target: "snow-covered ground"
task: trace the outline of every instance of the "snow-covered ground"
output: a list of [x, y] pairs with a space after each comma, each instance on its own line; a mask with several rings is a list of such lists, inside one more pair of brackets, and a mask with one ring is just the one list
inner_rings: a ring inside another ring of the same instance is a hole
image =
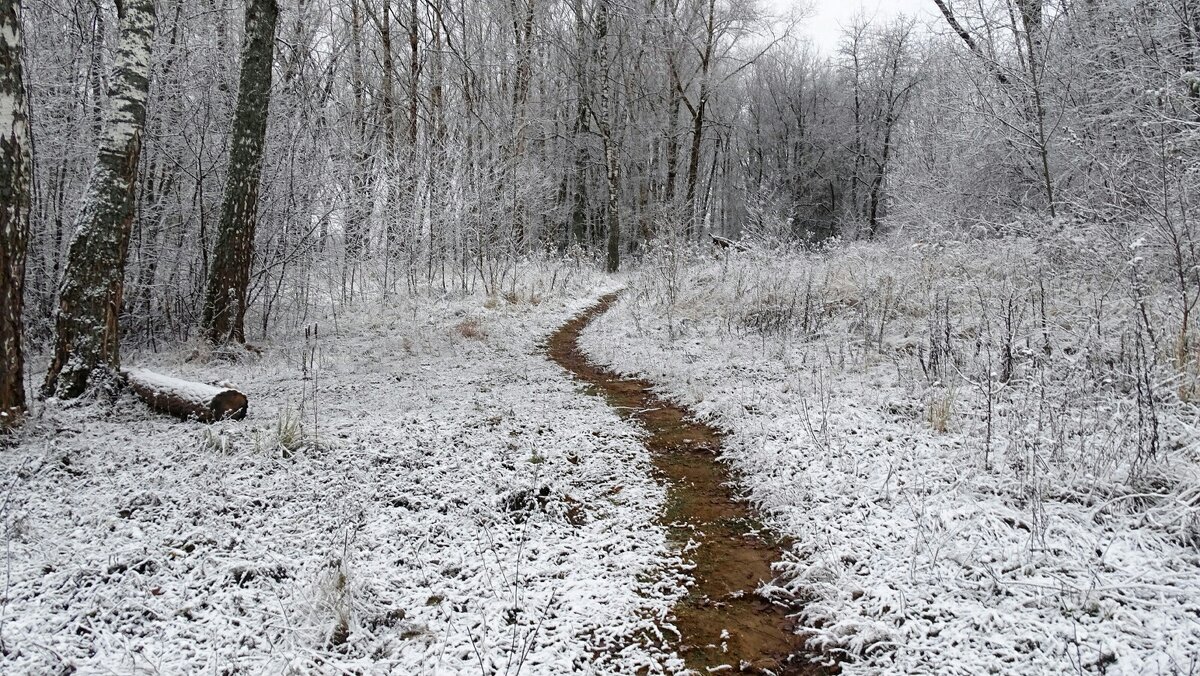
[[654, 520], [665, 492], [650, 477], [650, 463], [634, 429], [596, 397], [588, 397], [540, 352], [537, 342], [606, 288], [597, 274], [544, 264], [525, 269], [504, 296], [370, 298], [320, 318], [316, 338], [305, 342], [303, 329], [268, 346], [262, 358], [235, 366], [216, 360], [188, 360], [189, 350], [127, 356], [126, 363], [200, 381], [233, 380], [250, 398], [250, 416], [243, 422], [185, 423], [151, 413], [129, 394], [115, 403], [41, 406], [15, 446], [0, 451], [5, 548], [4, 593], [0, 613], [0, 672], [9, 674], [92, 673], [258, 673], [531, 674], [660, 672], [678, 664], [654, 638], [680, 589], [663, 530]]
[[[614, 284], [569, 264], [528, 265], [502, 295], [370, 297], [322, 314], [316, 334], [281, 336], [260, 357], [235, 365], [185, 349], [127, 356], [126, 363], [202, 382], [232, 381], [251, 397], [248, 419], [202, 426], [152, 414], [132, 396], [80, 405], [39, 404], [29, 425], [0, 455], [0, 507], [5, 533], [4, 595], [0, 600], [0, 673], [636, 673], [675, 673], [681, 665], [660, 640], [682, 580], [656, 517], [664, 497], [635, 429], [541, 355], [539, 340]], [[725, 449], [747, 495], [795, 542], [772, 592], [807, 602], [802, 621], [819, 647], [851, 655], [850, 673], [1193, 673], [1200, 668], [1200, 459], [1196, 431], [1200, 370], [1196, 336], [1181, 337], [1169, 269], [1153, 269], [1140, 254], [1010, 240], [979, 244], [852, 245], [821, 253], [746, 252], [719, 259], [664, 252], [651, 255], [620, 303], [584, 334], [584, 347], [598, 360], [658, 382], [663, 392], [729, 431]]]
[[1142, 674], [1196, 673], [1200, 668], [1200, 455], [1197, 449], [1195, 338], [1181, 350], [1169, 269], [1151, 270], [1135, 252], [1099, 251], [1081, 233], [1080, 242], [1053, 244], [1027, 242], [849, 245], [823, 253], [736, 252], [723, 259], [664, 251], [652, 256], [621, 302], [584, 332], [583, 348], [598, 361], [656, 382], [664, 393], [729, 431], [725, 457], [736, 468], [747, 496], [798, 543], [780, 568], [780, 592], [809, 602], [801, 622], [814, 632], [813, 645], [853, 655], [847, 673], [1101, 673]]

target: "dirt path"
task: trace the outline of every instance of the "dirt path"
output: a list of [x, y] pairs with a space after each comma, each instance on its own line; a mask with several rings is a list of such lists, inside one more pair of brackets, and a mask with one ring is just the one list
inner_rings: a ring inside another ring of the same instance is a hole
[[646, 443], [656, 466], [668, 483], [668, 502], [660, 521], [669, 528], [673, 539], [679, 547], [692, 543], [687, 555], [695, 567], [691, 572], [696, 583], [674, 609], [674, 621], [681, 634], [677, 650], [691, 668], [704, 672], [705, 668], [728, 664], [749, 672], [798, 675], [834, 673], [838, 670], [809, 665], [802, 638], [793, 633], [793, 624], [784, 609], [764, 601], [755, 592], [761, 583], [772, 579], [771, 564], [779, 559], [780, 542], [763, 527], [750, 506], [736, 498], [731, 489], [731, 477], [726, 466], [717, 461], [722, 435], [710, 426], [694, 421], [686, 410], [654, 396], [648, 381], [620, 377], [590, 363], [578, 346], [579, 335], [586, 326], [615, 302], [617, 295], [611, 294], [555, 332], [548, 341], [548, 354], [556, 362], [590, 385], [624, 416], [638, 420], [650, 433]]

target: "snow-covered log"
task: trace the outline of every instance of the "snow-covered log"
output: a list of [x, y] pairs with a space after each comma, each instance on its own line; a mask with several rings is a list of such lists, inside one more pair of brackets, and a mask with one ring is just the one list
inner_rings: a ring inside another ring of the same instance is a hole
[[143, 369], [131, 369], [124, 372], [125, 378], [134, 391], [153, 409], [187, 419], [195, 419], [205, 423], [228, 418], [236, 420], [244, 419], [249, 405], [247, 397], [235, 389], [182, 380]]
[[723, 249], [732, 249], [743, 252], [750, 250], [747, 246], [739, 242], [736, 242], [727, 238], [715, 235], [710, 235], [713, 243], [716, 246]]

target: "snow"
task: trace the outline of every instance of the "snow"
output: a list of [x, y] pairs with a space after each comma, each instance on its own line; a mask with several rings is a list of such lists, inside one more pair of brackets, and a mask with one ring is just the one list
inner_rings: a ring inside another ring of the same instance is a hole
[[[466, 295], [373, 298], [320, 319], [319, 341], [305, 346], [303, 327], [267, 346], [262, 360], [240, 364], [187, 362], [184, 347], [173, 353], [126, 355], [126, 359], [201, 382], [232, 376], [254, 402], [247, 420], [206, 425], [163, 418], [130, 401], [70, 405], [53, 400], [34, 414], [18, 445], [0, 454], [8, 579], [0, 619], [0, 673], [113, 673], [243, 671], [262, 673], [517, 673], [528, 674], [669, 672], [680, 664], [663, 644], [664, 618], [683, 588], [664, 531], [654, 520], [664, 497], [636, 431], [542, 355], [537, 342], [606, 289], [592, 272], [535, 268], [520, 273], [512, 300]], [[300, 360], [315, 348], [317, 360], [306, 381]], [[483, 330], [470, 336], [457, 328], [470, 319]]]
[[[736, 253], [724, 258], [654, 254], [621, 302], [584, 332], [583, 347], [595, 360], [655, 382], [660, 391], [728, 431], [724, 458], [741, 478], [739, 485], [777, 529], [795, 538], [773, 590], [807, 602], [800, 629], [813, 632], [812, 646], [849, 655], [846, 673], [1186, 673], [1194, 671], [1200, 645], [1200, 463], [1195, 431], [1196, 405], [1171, 393], [1182, 380], [1159, 361], [1156, 370], [1162, 451], [1140, 463], [1138, 403], [1122, 364], [1136, 316], [1120, 251], [1107, 255], [1074, 243], [1049, 252], [1028, 241], [976, 244], [944, 242], [935, 246], [845, 245], [824, 253]], [[1012, 380], [994, 384], [991, 445], [987, 438], [986, 373], [1001, 371], [996, 349], [1005, 298], [1015, 298], [1016, 356]], [[926, 377], [931, 337], [942, 335], [937, 307], [948, 301], [953, 366], [935, 378]], [[1170, 320], [1169, 276], [1149, 309], [1163, 331]], [[1039, 273], [1046, 288], [1046, 325], [1027, 303], [1037, 301]], [[1040, 273], [1037, 260], [1056, 264]]]
[[[368, 288], [360, 302], [323, 313], [307, 342], [303, 325], [279, 334], [254, 362], [188, 361], [189, 349], [124, 357], [189, 381], [235, 380], [254, 403], [245, 422], [179, 423], [130, 402], [45, 403], [0, 461], [7, 574], [0, 614], [0, 673], [200, 671], [416, 673], [677, 673], [683, 665], [667, 646], [670, 613], [687, 580], [657, 518], [665, 498], [637, 430], [567, 377], [538, 347], [548, 333], [620, 282], [565, 263], [527, 263], [496, 297], [447, 293], [382, 297]], [[805, 607], [797, 619], [814, 647], [847, 656], [846, 673], [1186, 673], [1200, 654], [1200, 463], [1196, 429], [1200, 373], [1173, 367], [1171, 277], [1145, 261], [1131, 282], [1126, 251], [1012, 240], [972, 243], [842, 245], [821, 253], [735, 252], [718, 256], [652, 252], [615, 307], [584, 332], [584, 347], [596, 360], [644, 377], [727, 432], [724, 452], [742, 491], [793, 544], [764, 592]], [[1153, 318], [1159, 349], [1135, 352], [1142, 313]], [[1159, 445], [1148, 445], [1152, 415]]]
[[210, 402], [219, 395], [230, 390], [230, 387], [219, 387], [198, 382], [183, 380], [144, 369], [132, 368], [127, 370], [130, 376], [149, 386], [160, 394], [194, 402]]

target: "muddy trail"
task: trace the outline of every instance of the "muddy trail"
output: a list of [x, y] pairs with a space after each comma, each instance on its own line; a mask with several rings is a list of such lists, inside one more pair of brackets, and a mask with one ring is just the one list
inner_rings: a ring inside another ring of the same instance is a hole
[[681, 635], [675, 647], [690, 668], [706, 674], [706, 669], [728, 664], [745, 672], [798, 675], [837, 673], [837, 669], [811, 664], [802, 637], [797, 635], [785, 609], [761, 599], [755, 589], [774, 577], [771, 569], [785, 543], [774, 537], [757, 519], [752, 508], [733, 494], [729, 470], [717, 460], [722, 436], [716, 429], [692, 419], [687, 410], [655, 396], [648, 381], [621, 377], [590, 363], [577, 344], [584, 327], [614, 304], [617, 294], [610, 294], [560, 328], [548, 339], [548, 355], [606, 399], [622, 416], [636, 420], [650, 433], [645, 443], [668, 488], [667, 505], [660, 519], [679, 548], [692, 543], [685, 556], [695, 567], [690, 571], [695, 583], [674, 609], [674, 623]]

